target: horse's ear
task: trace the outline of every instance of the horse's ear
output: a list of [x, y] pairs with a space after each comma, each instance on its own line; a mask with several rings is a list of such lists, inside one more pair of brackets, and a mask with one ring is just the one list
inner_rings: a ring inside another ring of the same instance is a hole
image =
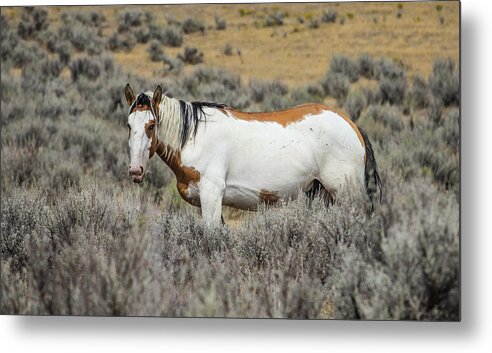
[[159, 120], [159, 115], [158, 110], [159, 112], [159, 106], [161, 102], [163, 93], [162, 89], [160, 85], [158, 85], [155, 90], [153, 96], [152, 101], [152, 105], [154, 110], [157, 114], [158, 115], [157, 117]]
[[134, 102], [136, 98], [134, 93], [129, 83], [127, 83], [125, 87], [125, 97], [129, 106]]
[[155, 90], [154, 93], [152, 100], [152, 104], [154, 105], [154, 108], [159, 106], [157, 105], [161, 104], [160, 103], [162, 99], [162, 95], [163, 93], [162, 89], [160, 85], [158, 85]]

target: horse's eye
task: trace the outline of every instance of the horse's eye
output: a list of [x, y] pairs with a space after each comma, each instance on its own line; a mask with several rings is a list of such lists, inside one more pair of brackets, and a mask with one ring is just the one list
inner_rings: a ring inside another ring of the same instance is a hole
[[150, 125], [149, 128], [150, 131], [153, 131], [155, 125]]

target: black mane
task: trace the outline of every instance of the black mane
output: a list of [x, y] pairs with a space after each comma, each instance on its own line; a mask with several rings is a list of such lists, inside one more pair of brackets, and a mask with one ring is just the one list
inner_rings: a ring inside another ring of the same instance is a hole
[[181, 147], [183, 148], [185, 144], [188, 140], [191, 135], [195, 138], [199, 122], [206, 122], [206, 115], [203, 108], [212, 108], [223, 109], [229, 106], [220, 103], [202, 102], [186, 102], [179, 99], [180, 106], [182, 126], [181, 133]]

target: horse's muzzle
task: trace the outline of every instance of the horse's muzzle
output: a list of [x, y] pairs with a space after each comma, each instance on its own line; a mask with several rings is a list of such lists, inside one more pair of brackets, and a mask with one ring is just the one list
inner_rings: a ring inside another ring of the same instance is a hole
[[140, 183], [143, 181], [145, 172], [143, 167], [142, 166], [134, 167], [130, 166], [128, 171], [130, 176], [132, 177], [132, 181], [136, 183]]

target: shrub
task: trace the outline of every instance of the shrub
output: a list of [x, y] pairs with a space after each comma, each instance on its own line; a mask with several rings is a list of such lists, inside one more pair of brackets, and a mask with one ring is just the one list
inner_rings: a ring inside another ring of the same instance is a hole
[[169, 71], [173, 71], [178, 72], [182, 69], [183, 65], [183, 61], [181, 59], [177, 58], [173, 58], [166, 55], [165, 54], [162, 58], [163, 63], [166, 65], [166, 70]]
[[107, 45], [110, 51], [121, 51], [119, 50], [127, 51], [131, 51], [135, 45], [136, 44], [136, 40], [134, 36], [130, 33], [124, 34], [122, 34], [115, 32], [108, 38]]
[[413, 106], [418, 109], [424, 108], [428, 106], [430, 97], [429, 98], [430, 92], [428, 86], [424, 79], [419, 75], [415, 75], [413, 78], [413, 82], [412, 87], [409, 93], [410, 99]]
[[383, 58], [378, 61], [377, 69], [380, 87], [380, 95], [383, 102], [387, 102], [391, 104], [401, 104], [404, 100], [406, 89], [406, 77], [403, 69], [394, 62]]
[[428, 104], [427, 109], [427, 117], [428, 121], [437, 126], [437, 125], [441, 125], [442, 121], [443, 102], [438, 98], [432, 97], [431, 97]]
[[15, 67], [23, 67], [38, 60], [41, 54], [37, 46], [31, 45], [28, 46], [23, 43], [22, 44], [16, 45], [13, 50], [11, 54], [11, 58], [12, 62]]
[[60, 42], [60, 37], [57, 32], [49, 30], [45, 31], [42, 37], [43, 42], [51, 53], [55, 53], [58, 46]]
[[66, 65], [70, 62], [71, 58], [71, 47], [69, 43], [67, 42], [61, 42], [63, 43], [59, 43], [56, 49], [59, 59], [62, 64]]
[[251, 102], [249, 93], [247, 89], [241, 85], [241, 81], [238, 75], [233, 74], [228, 71], [220, 69], [216, 69], [208, 67], [199, 67], [188, 75], [184, 76], [180, 82], [173, 80], [166, 84], [168, 91], [184, 99], [196, 99], [227, 103], [232, 106], [239, 109], [244, 108], [249, 106]]
[[229, 56], [233, 55], [233, 48], [231, 44], [230, 43], [226, 43], [226, 44], [223, 50], [224, 55]]
[[35, 34], [48, 28], [49, 25], [47, 17], [47, 11], [40, 7], [25, 7], [23, 10], [20, 21], [18, 25], [18, 34], [21, 38], [25, 39], [30, 38]]
[[147, 43], [150, 39], [151, 37], [151, 33], [149, 28], [147, 27], [139, 27], [133, 31], [133, 33], [137, 42], [140, 43]]
[[133, 27], [137, 27], [141, 25], [142, 15], [142, 13], [134, 11], [125, 11], [124, 13], [119, 15], [118, 18], [118, 33], [127, 32]]
[[197, 48], [193, 47], [185, 47], [185, 49], [183, 55], [180, 54], [178, 55], [179, 59], [188, 64], [195, 65], [203, 62], [203, 52], [200, 52]]
[[296, 88], [291, 91], [289, 99], [291, 103], [290, 104], [291, 108], [293, 106], [309, 103], [323, 103], [323, 91], [321, 87], [320, 91], [321, 93], [316, 92], [316, 90], [313, 90], [308, 86]]
[[382, 77], [380, 80], [380, 95], [383, 102], [387, 102], [391, 104], [401, 104], [405, 96], [406, 86], [406, 81], [404, 77], [394, 78]]
[[159, 40], [163, 45], [173, 47], [180, 47], [183, 42], [183, 37], [178, 27], [170, 26], [161, 29], [157, 31], [155, 29], [151, 31], [152, 37]]
[[352, 91], [348, 96], [345, 102], [344, 109], [349, 114], [353, 121], [357, 121], [359, 118], [361, 113], [367, 105], [366, 98], [365, 94], [360, 91]]
[[60, 41], [69, 41], [75, 49], [80, 52], [85, 51], [89, 48], [94, 52], [100, 53], [104, 45], [104, 39], [100, 35], [99, 30], [95, 27], [88, 26], [73, 19], [73, 16], [65, 16], [65, 18], [58, 30], [57, 36]]
[[312, 19], [310, 21], [309, 19], [308, 25], [307, 23], [308, 28], [312, 29], [316, 29], [319, 28], [319, 24], [318, 20]]
[[375, 70], [375, 65], [373, 57], [368, 54], [361, 54], [357, 59], [358, 73], [359, 75], [368, 79], [372, 79], [375, 78], [376, 68]]
[[249, 86], [249, 89], [251, 93], [251, 96], [254, 102], [263, 102], [270, 96], [285, 96], [288, 92], [288, 88], [284, 84], [279, 81], [266, 82], [262, 82], [252, 81]]
[[348, 78], [344, 74], [340, 73], [335, 73], [330, 71], [324, 78], [321, 83], [325, 91], [325, 94], [330, 96], [336, 98], [340, 105], [342, 105], [348, 93], [350, 87], [350, 83]]
[[71, 72], [72, 80], [76, 81], [82, 77], [85, 77], [90, 80], [94, 80], [98, 78], [101, 73], [101, 66], [97, 62], [86, 57], [82, 57], [75, 60], [70, 63], [69, 68]]
[[73, 24], [76, 22], [90, 28], [98, 28], [102, 26], [106, 22], [106, 18], [102, 13], [93, 11], [89, 12], [84, 11], [82, 12], [67, 11], [61, 13], [61, 19], [64, 24]]
[[383, 125], [388, 127], [395, 131], [401, 131], [404, 126], [401, 113], [396, 107], [387, 105], [370, 105], [365, 116], [366, 118], [376, 122], [382, 123]]
[[[4, 204], [13, 205], [2, 209], [2, 219], [16, 220], [1, 226], [16, 235], [16, 229], [24, 229], [30, 241], [11, 247], [7, 257], [2, 257], [2, 271], [16, 259], [25, 272], [23, 278], [2, 273], [2, 312], [28, 312], [60, 314], [269, 317], [362, 319], [457, 320], [459, 313], [458, 273], [459, 265], [458, 207], [452, 195], [441, 193], [424, 178], [405, 183], [392, 174], [388, 188], [392, 200], [371, 218], [358, 211], [364, 202], [362, 195], [345, 192], [342, 201], [327, 209], [316, 201], [309, 210], [303, 200], [253, 214], [250, 221], [233, 229], [223, 228], [208, 231], [193, 213], [166, 205], [166, 216], [153, 215], [151, 206], [124, 193], [121, 202], [115, 202], [115, 191], [95, 185], [71, 188], [50, 205], [37, 200], [27, 193], [19, 194]], [[143, 217], [133, 204], [147, 208], [148, 217], [156, 219], [151, 226], [137, 222]], [[13, 245], [20, 238], [11, 236]]]
[[81, 14], [77, 14], [77, 19], [78, 17], [79, 21], [87, 25], [91, 25], [96, 27], [100, 27], [106, 20], [105, 16], [102, 13], [93, 11], [93, 12]]
[[165, 55], [161, 45], [158, 41], [154, 40], [150, 42], [148, 49], [149, 56], [151, 61], [154, 62], [162, 61]]
[[181, 28], [184, 34], [190, 34], [198, 32], [204, 33], [205, 31], [205, 25], [199, 20], [195, 18], [189, 17], [182, 23]]
[[325, 9], [321, 17], [321, 21], [324, 23], [335, 23], [336, 21], [337, 16], [337, 12], [333, 10], [329, 9]]
[[370, 87], [366, 86], [362, 86], [359, 91], [364, 95], [367, 105], [376, 104], [381, 102], [380, 93], [379, 95], [379, 90], [375, 90]]
[[216, 30], [226, 30], [227, 26], [227, 23], [225, 19], [222, 19], [217, 16], [215, 16], [215, 20]]
[[9, 260], [10, 270], [15, 273], [21, 272], [27, 265], [30, 257], [26, 246], [31, 237], [36, 236], [38, 222], [41, 221], [41, 214], [43, 210], [45, 201], [38, 195], [34, 195], [25, 191], [8, 200], [8, 204], [3, 202], [6, 198], [2, 197], [2, 216], [1, 227], [2, 239], [0, 248], [2, 261]]
[[358, 77], [358, 71], [359, 71], [357, 67], [347, 56], [343, 55], [334, 55], [331, 60], [330, 67], [330, 72], [337, 73], [345, 75], [351, 82], [357, 81]]
[[96, 40], [88, 43], [86, 47], [86, 50], [89, 55], [100, 55], [102, 52], [104, 48], [104, 42], [101, 40]]
[[446, 145], [450, 147], [455, 154], [458, 154], [459, 152], [460, 130], [459, 125], [460, 120], [459, 109], [455, 108], [452, 108], [444, 114], [443, 123], [443, 127], [441, 131], [441, 139]]
[[383, 58], [381, 58], [377, 61], [376, 66], [376, 72], [378, 79], [379, 79], [383, 77], [393, 78], [404, 77], [405, 74], [403, 68], [394, 61], [389, 59]]
[[267, 15], [264, 23], [265, 27], [269, 27], [282, 26], [284, 23], [285, 13], [283, 12], [275, 12], [275, 13]]
[[457, 70], [455, 70], [454, 62], [450, 59], [439, 59], [434, 62], [432, 72], [429, 78], [429, 86], [433, 95], [442, 101], [445, 106], [455, 105], [459, 105], [459, 74]]

